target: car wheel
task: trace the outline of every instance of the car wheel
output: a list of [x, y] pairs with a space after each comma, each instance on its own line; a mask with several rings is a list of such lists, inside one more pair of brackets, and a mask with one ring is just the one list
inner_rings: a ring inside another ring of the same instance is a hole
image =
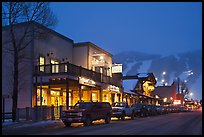
[[64, 123], [66, 127], [70, 127], [71, 125], [71, 123], [69, 122], [65, 122], [67, 123]]
[[108, 114], [105, 119], [105, 123], [108, 124], [110, 123], [111, 118], [112, 117]]
[[91, 119], [88, 115], [85, 119], [84, 124], [86, 126], [90, 126], [92, 123]]
[[133, 120], [135, 115], [134, 116], [134, 112], [132, 112], [131, 117], [132, 121]]
[[125, 112], [123, 112], [121, 116], [121, 120], [125, 120]]
[[140, 113], [140, 117], [144, 117], [145, 115], [145, 113], [143, 109]]

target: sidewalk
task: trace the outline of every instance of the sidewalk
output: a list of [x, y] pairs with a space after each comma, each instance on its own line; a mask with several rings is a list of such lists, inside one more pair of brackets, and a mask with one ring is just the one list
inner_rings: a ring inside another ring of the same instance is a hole
[[11, 121], [6, 121], [3, 123], [2, 121], [2, 129], [11, 128], [18, 128], [33, 127], [39, 127], [37, 128], [41, 127], [45, 128], [46, 127], [50, 127], [50, 126], [52, 127], [60, 124], [60, 125], [62, 124], [61, 120], [55, 120], [39, 121], [36, 122], [32, 121], [27, 121], [13, 122], [10, 120]]

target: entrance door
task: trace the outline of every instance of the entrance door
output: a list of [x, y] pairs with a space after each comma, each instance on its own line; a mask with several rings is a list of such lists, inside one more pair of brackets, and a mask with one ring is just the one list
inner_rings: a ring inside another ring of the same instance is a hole
[[59, 106], [59, 97], [51, 97], [51, 105], [55, 106]]

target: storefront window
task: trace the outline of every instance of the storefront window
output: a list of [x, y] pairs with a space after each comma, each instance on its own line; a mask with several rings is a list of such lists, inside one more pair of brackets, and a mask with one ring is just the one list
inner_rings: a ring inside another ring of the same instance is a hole
[[55, 96], [59, 96], [60, 94], [60, 92], [58, 91], [52, 91], [51, 89], [51, 95]]
[[[42, 98], [41, 96], [42, 101], [42, 105], [47, 105], [47, 90], [43, 89], [42, 89]], [[39, 107], [40, 105], [40, 89], [37, 89], [37, 103]]]
[[92, 100], [94, 101], [98, 101], [97, 97], [97, 93], [92, 93]]

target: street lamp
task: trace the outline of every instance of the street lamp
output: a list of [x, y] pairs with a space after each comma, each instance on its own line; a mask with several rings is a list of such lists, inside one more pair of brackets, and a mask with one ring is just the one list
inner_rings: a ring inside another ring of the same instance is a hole
[[188, 95], [190, 95], [190, 99], [192, 99], [193, 93], [192, 92]]
[[165, 80], [164, 79], [165, 74], [166, 76], [166, 72], [164, 70], [162, 73], [162, 85], [166, 85], [164, 83]]

